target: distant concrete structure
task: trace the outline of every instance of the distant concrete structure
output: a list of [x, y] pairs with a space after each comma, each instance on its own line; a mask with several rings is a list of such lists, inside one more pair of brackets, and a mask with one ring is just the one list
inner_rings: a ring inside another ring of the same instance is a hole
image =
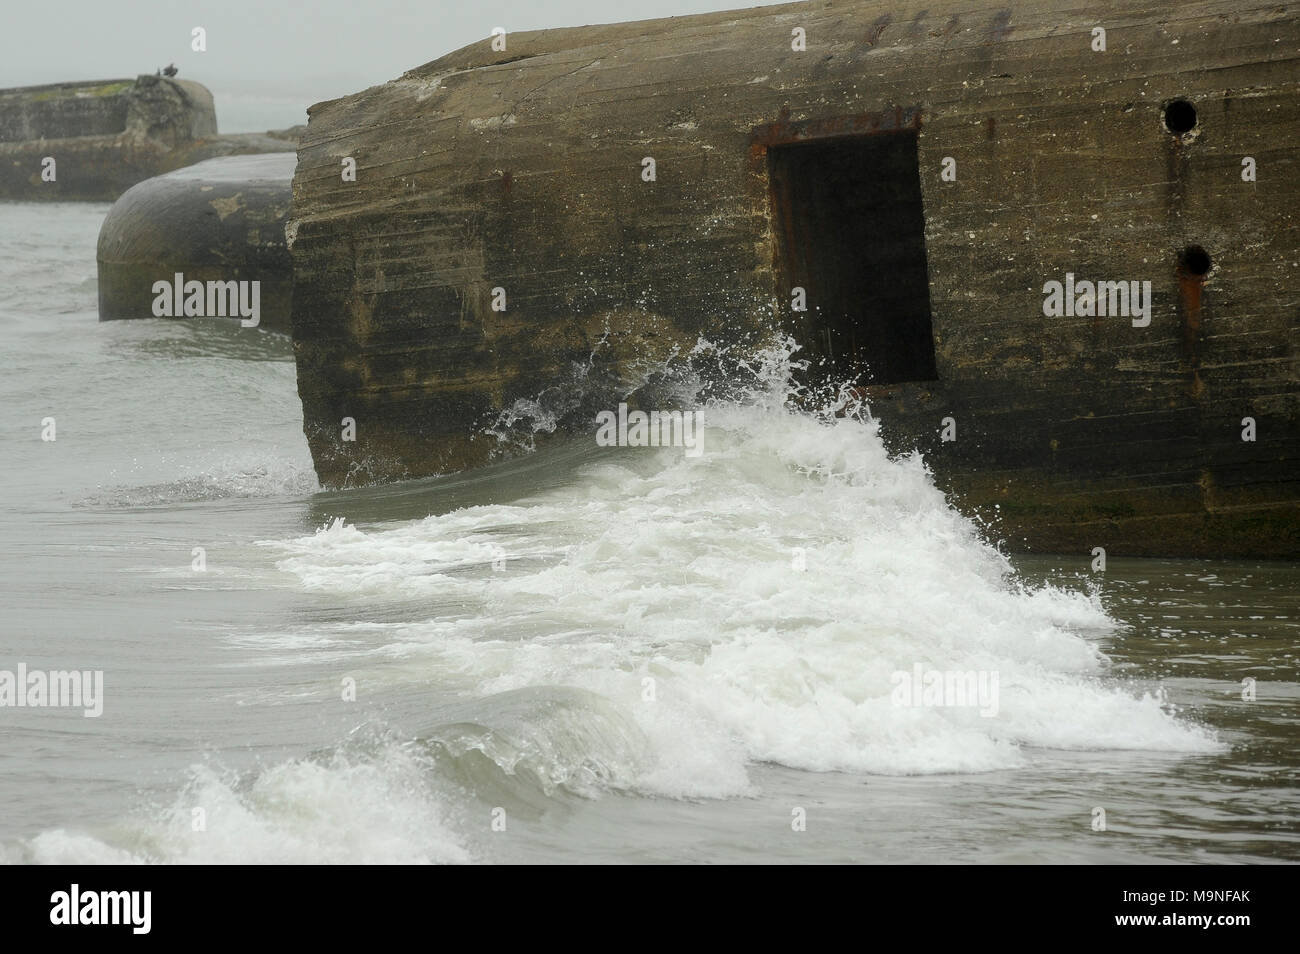
[[219, 135], [211, 92], [197, 82], [144, 74], [136, 79], [65, 83], [0, 90], [0, 199], [110, 201], [146, 178], [216, 156], [281, 151], [295, 144], [295, 133]]
[[[287, 333], [291, 314], [292, 270], [284, 229], [290, 208], [291, 181], [297, 157], [291, 152], [210, 159], [142, 182], [129, 189], [110, 209], [100, 230], [97, 253], [100, 320], [154, 318], [155, 282], [172, 282], [179, 273], [182, 282], [258, 283], [260, 328]], [[205, 293], [202, 316], [241, 318], [227, 299], [217, 295], [210, 304]], [[185, 318], [180, 308], [167, 308], [167, 317]]]
[[[962, 508], [989, 517], [1007, 546], [1055, 552], [1300, 557], [1300, 178], [1295, 174], [1300, 123], [1300, 12], [1269, 0], [1123, 1], [1088, 8], [1063, 0], [997, 7], [977, 0], [816, 1], [750, 10], [490, 37], [362, 92], [311, 107], [294, 182], [295, 351], [308, 440], [322, 484], [415, 477], [482, 465], [495, 447], [480, 428], [516, 400], [575, 386], [571, 368], [593, 356], [617, 368], [655, 362], [703, 337], [741, 343], [780, 328], [797, 338], [821, 375], [860, 384], [895, 449], [918, 448]], [[592, 432], [592, 407], [612, 407], [617, 394], [586, 394], [559, 429]], [[356, 420], [356, 441], [340, 440], [341, 418]]]

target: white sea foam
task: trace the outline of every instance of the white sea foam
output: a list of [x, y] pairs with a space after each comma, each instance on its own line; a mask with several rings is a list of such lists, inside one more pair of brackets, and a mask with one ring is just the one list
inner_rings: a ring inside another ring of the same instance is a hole
[[[1017, 765], [1033, 747], [1204, 752], [1219, 746], [1209, 733], [1105, 677], [1107, 662], [1095, 641], [1116, 626], [1095, 595], [1049, 587], [1027, 589], [971, 523], [947, 504], [917, 455], [891, 460], [870, 417], [836, 417], [796, 411], [786, 403], [788, 366], [768, 355], [744, 400], [709, 403], [706, 454], [690, 459], [678, 448], [622, 454], [587, 467], [570, 485], [506, 506], [475, 507], [366, 532], [338, 521], [310, 537], [270, 544], [284, 553], [278, 565], [306, 587], [369, 598], [421, 596], [448, 610], [426, 621], [384, 623], [375, 652], [405, 660], [404, 676], [473, 698], [525, 687], [576, 686], [595, 692], [630, 714], [650, 742], [653, 757], [619, 782], [648, 792], [685, 796], [726, 796], [750, 791], [747, 765], [764, 760], [802, 769], [897, 773], [974, 772]], [[983, 718], [973, 708], [901, 708], [891, 701], [891, 674], [917, 665], [929, 670], [998, 672], [1001, 696], [997, 718]], [[504, 569], [491, 567], [504, 551]]]
[[[196, 766], [175, 802], [150, 816], [120, 823], [113, 832], [99, 836], [63, 829], [45, 830], [18, 849], [9, 860], [43, 864], [128, 864], [151, 863], [204, 864], [252, 863], [327, 864], [372, 864], [464, 863], [472, 859], [450, 827], [438, 794], [431, 789], [427, 762], [410, 746], [388, 745], [370, 759], [338, 753], [326, 760], [291, 760], [260, 772], [244, 782], [204, 766]], [[195, 809], [203, 811], [202, 829], [195, 830]]]

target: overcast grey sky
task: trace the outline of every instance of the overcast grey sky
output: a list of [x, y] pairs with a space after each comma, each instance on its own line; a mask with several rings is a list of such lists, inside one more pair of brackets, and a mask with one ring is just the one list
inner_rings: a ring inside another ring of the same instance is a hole
[[[647, 0], [640, 2], [601, 0], [299, 0], [64, 0], [25, 2], [6, 0], [0, 28], [0, 88], [68, 80], [128, 77], [174, 62], [183, 76], [204, 83], [216, 96], [219, 126], [224, 133], [276, 128], [304, 122], [307, 105], [372, 86], [488, 35], [495, 25], [513, 31], [669, 16], [763, 5], [765, 0]], [[198, 25], [207, 29], [207, 53], [190, 50], [191, 30]]]

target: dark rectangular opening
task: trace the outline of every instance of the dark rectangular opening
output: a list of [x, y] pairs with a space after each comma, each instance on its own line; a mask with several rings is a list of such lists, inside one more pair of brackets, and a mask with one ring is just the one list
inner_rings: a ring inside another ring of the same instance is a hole
[[[812, 363], [810, 372], [815, 378], [876, 384], [936, 379], [916, 131], [906, 130], [770, 146], [767, 155], [784, 308], [793, 318], [796, 336]], [[793, 311], [792, 288], [806, 290], [806, 312]]]

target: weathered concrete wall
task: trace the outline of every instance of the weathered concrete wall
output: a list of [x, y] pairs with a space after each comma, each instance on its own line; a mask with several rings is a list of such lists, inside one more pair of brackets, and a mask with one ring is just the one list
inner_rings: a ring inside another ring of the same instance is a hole
[[81, 136], [114, 135], [125, 130], [130, 101], [127, 94], [134, 84], [130, 79], [56, 84], [0, 90], [0, 142], [17, 142], [46, 138], [68, 138]]
[[[1300, 555], [1300, 192], [1294, 131], [1300, 118], [1300, 13], [1259, 2], [1115, 3], [1093, 10], [1054, 0], [1028, 10], [970, 2], [805, 3], [659, 21], [511, 35], [504, 53], [485, 40], [367, 91], [313, 107], [294, 182], [295, 341], [307, 436], [323, 483], [416, 476], [480, 464], [492, 443], [470, 437], [492, 411], [564, 380], [608, 329], [612, 356], [656, 355], [699, 334], [726, 340], [792, 321], [779, 258], [766, 156], [772, 145], [851, 134], [903, 122], [917, 128], [937, 381], [873, 387], [873, 407], [898, 447], [918, 446], [967, 509], [995, 516], [1009, 547], [1142, 553], [1284, 556]], [[1155, 299], [1150, 326], [1136, 329], [1125, 318], [1044, 318], [1044, 283], [1071, 274], [1094, 280], [1151, 280]], [[1194, 104], [1200, 121], [1187, 136], [1164, 128], [1163, 106], [1179, 98]], [[1178, 265], [1188, 246], [1204, 247], [1213, 265], [1205, 277]], [[357, 419], [356, 443], [338, 441], [341, 417]], [[508, 289], [508, 311], [491, 311], [490, 288]], [[940, 420], [955, 417], [958, 440], [940, 442]], [[341, 181], [340, 160], [356, 158], [357, 182]], [[1242, 417], [1256, 418], [1258, 440], [1242, 442]], [[1258, 182], [1242, 181], [1242, 157], [1257, 162]], [[644, 156], [657, 160], [657, 182], [641, 180]], [[807, 51], [791, 50], [792, 29], [806, 30]], [[1107, 51], [1092, 50], [1094, 27], [1107, 30]], [[956, 159], [957, 181], [942, 180], [944, 157]]]
[[[270, 134], [218, 135], [212, 96], [204, 86], [192, 81], [145, 75], [132, 80], [58, 84], [0, 90], [0, 199], [51, 200], [114, 200], [138, 181], [215, 156], [282, 151], [287, 142]], [[42, 176], [47, 156], [55, 160], [53, 181]]]
[[[292, 268], [284, 230], [290, 207], [291, 180], [296, 161], [294, 152], [212, 159], [140, 183], [128, 190], [110, 209], [100, 230], [97, 252], [100, 321], [154, 317], [155, 283], [183, 275], [184, 282], [259, 282], [260, 328], [288, 332], [292, 298]], [[227, 317], [239, 317], [234, 308], [222, 307]], [[218, 309], [207, 310], [206, 299], [203, 316], [218, 316]], [[186, 317], [182, 312], [168, 317]]]

